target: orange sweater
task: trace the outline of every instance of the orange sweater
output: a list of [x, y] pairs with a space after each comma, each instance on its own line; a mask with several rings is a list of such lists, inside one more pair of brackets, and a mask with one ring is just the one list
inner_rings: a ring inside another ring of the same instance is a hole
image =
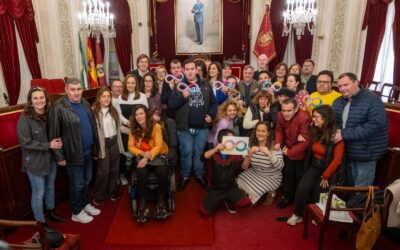
[[[153, 128], [151, 140], [147, 143], [151, 146], [150, 155], [151, 153], [151, 158], [149, 159], [153, 160], [157, 155], [162, 154], [168, 153], [168, 148], [167, 144], [163, 141], [162, 130], [161, 126], [157, 123], [156, 123]], [[129, 136], [128, 144], [128, 148], [129, 152], [130, 152], [136, 156], [140, 155], [143, 152], [140, 148], [140, 144], [141, 146], [142, 139], [141, 139], [137, 141], [134, 136], [130, 133]]]
[[[328, 180], [332, 173], [335, 172], [339, 165], [341, 164], [344, 151], [344, 141], [342, 140], [335, 146], [333, 154], [333, 158], [325, 170], [322, 175], [323, 180]], [[312, 150], [315, 158], [319, 160], [323, 160], [325, 152], [324, 146], [318, 141], [312, 145]]]

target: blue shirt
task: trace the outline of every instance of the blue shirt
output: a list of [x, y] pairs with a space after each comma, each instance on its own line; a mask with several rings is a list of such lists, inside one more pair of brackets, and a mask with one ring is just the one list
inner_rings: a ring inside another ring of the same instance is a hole
[[84, 107], [82, 102], [76, 103], [71, 102], [71, 105], [74, 110], [78, 116], [80, 121], [80, 131], [82, 147], [84, 154], [85, 155], [89, 155], [92, 153], [92, 149], [94, 141], [93, 135], [93, 131], [89, 116]]

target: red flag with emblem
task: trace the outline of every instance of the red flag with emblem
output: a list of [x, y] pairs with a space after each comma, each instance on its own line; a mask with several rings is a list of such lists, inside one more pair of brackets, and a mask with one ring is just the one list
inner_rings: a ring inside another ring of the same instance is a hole
[[268, 62], [270, 62], [276, 55], [276, 53], [274, 39], [270, 17], [270, 8], [268, 4], [266, 7], [266, 11], [262, 22], [260, 27], [256, 42], [254, 47], [253, 52], [257, 57], [261, 54], [266, 54], [268, 58]]
[[102, 55], [100, 43], [101, 43], [100, 37], [99, 35], [96, 39], [96, 64], [97, 78], [99, 86], [105, 86], [107, 85], [105, 73], [104, 64], [104, 60]]

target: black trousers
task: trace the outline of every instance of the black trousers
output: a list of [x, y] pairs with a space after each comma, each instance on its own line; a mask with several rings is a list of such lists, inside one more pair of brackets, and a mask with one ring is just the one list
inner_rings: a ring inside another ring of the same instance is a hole
[[119, 176], [120, 156], [119, 148], [116, 135], [111, 139], [105, 139], [105, 159], [97, 159], [97, 169], [96, 178], [93, 190], [94, 190], [94, 199], [98, 201], [103, 201], [107, 196], [116, 195], [118, 194], [117, 189], [117, 181]]
[[285, 154], [284, 156], [283, 181], [285, 199], [286, 199], [292, 202], [294, 199], [296, 191], [297, 184], [298, 184], [302, 176], [303, 170], [304, 160], [290, 160]]
[[319, 202], [319, 196], [321, 192], [322, 188], [320, 186], [321, 181], [321, 177], [323, 170], [321, 166], [317, 163], [313, 163], [306, 172], [299, 183], [297, 187], [294, 204], [295, 207], [294, 214], [298, 216], [303, 216], [303, 211], [306, 204], [310, 201], [313, 203]]
[[144, 209], [146, 201], [146, 194], [148, 178], [151, 172], [155, 173], [157, 179], [158, 191], [158, 205], [164, 205], [165, 201], [165, 196], [167, 191], [168, 185], [168, 166], [146, 166], [143, 168], [137, 168], [137, 177], [138, 193], [140, 201], [140, 209]]
[[236, 205], [234, 204], [245, 196], [245, 193], [240, 189], [236, 186], [234, 186], [230, 189], [224, 190], [215, 190], [211, 188], [208, 189], [203, 202], [203, 206], [205, 210], [211, 214], [215, 212], [218, 207], [221, 203], [226, 201], [227, 202], [231, 205]]

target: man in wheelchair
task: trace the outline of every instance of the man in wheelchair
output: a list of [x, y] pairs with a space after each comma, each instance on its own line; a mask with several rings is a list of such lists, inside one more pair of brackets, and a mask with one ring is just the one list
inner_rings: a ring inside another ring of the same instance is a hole
[[[174, 181], [169, 181], [169, 175], [173, 177], [170, 173], [171, 171], [168, 164], [168, 147], [163, 138], [163, 131], [161, 125], [153, 120], [149, 110], [145, 105], [137, 105], [133, 110], [130, 120], [131, 125], [128, 144], [128, 150], [136, 160], [136, 167], [133, 167], [132, 176], [132, 185], [130, 190], [131, 196], [131, 202], [133, 215], [136, 216], [138, 222], [142, 223], [146, 222], [147, 218], [151, 216], [150, 211], [146, 206], [146, 201], [156, 197], [157, 202], [157, 206], [154, 217], [158, 219], [164, 219], [173, 212], [174, 204], [173, 197]], [[166, 206], [166, 200], [168, 204], [168, 213]], [[131, 157], [127, 156], [128, 160]]]

